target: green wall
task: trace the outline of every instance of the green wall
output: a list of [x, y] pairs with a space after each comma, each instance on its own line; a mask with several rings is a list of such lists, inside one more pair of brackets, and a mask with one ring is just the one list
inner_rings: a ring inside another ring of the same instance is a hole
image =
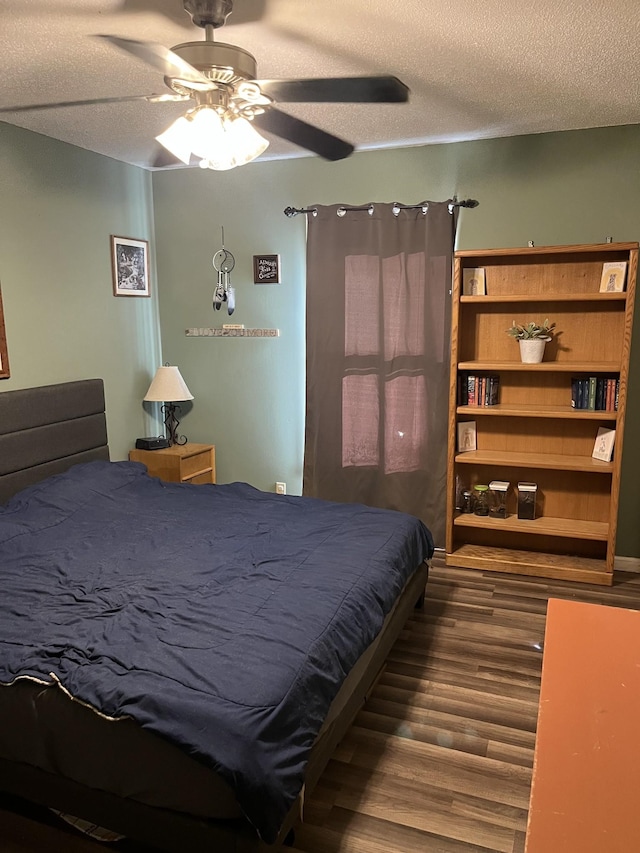
[[[276, 480], [286, 481], [290, 493], [300, 493], [302, 476], [305, 354], [304, 349], [305, 217], [285, 218], [283, 208], [337, 203], [362, 204], [371, 201], [419, 202], [424, 199], [477, 198], [481, 206], [460, 212], [457, 248], [481, 248], [557, 244], [640, 240], [640, 125], [361, 153], [333, 165], [315, 158], [253, 164], [225, 173], [179, 170], [153, 173], [153, 182], [162, 339], [165, 358], [179, 367], [195, 398], [181, 425], [191, 440], [216, 443], [219, 481], [245, 480], [262, 489], [273, 489]], [[635, 486], [640, 454], [634, 437], [640, 425], [640, 372], [636, 367], [640, 345], [640, 328], [633, 352], [617, 553], [626, 556], [640, 556], [640, 497]], [[237, 291], [238, 307], [232, 318], [210, 307], [215, 275], [210, 261], [221, 243], [221, 225], [225, 230], [225, 244], [237, 258], [231, 281]], [[243, 323], [247, 327], [280, 329], [280, 337], [266, 340], [185, 337], [185, 328], [218, 326], [225, 322]], [[252, 285], [252, 255], [263, 252], [280, 254], [283, 272], [281, 285]]]
[[144, 412], [141, 401], [161, 357], [155, 280], [151, 298], [113, 297], [110, 252], [110, 234], [153, 240], [151, 177], [146, 171], [0, 122], [0, 284], [3, 299], [11, 377], [0, 381], [0, 392], [58, 382], [97, 377], [104, 378], [112, 459], [125, 459], [135, 436], [159, 432], [153, 420]]
[[[157, 365], [164, 360], [179, 366], [195, 400], [184, 407], [183, 431], [192, 440], [217, 444], [219, 481], [245, 480], [263, 489], [272, 489], [276, 480], [284, 480], [292, 494], [301, 491], [304, 405], [305, 217], [285, 218], [286, 206], [396, 200], [407, 203], [453, 196], [478, 198], [481, 207], [460, 213], [458, 248], [475, 248], [599, 242], [610, 236], [616, 241], [640, 240], [640, 125], [362, 153], [333, 165], [315, 158], [257, 163], [226, 173], [179, 170], [150, 173], [0, 122], [0, 274], [12, 376], [0, 382], [1, 391], [95, 376], [105, 378], [109, 436], [113, 459], [124, 459], [137, 435], [158, 433], [162, 427], [140, 403]], [[632, 365], [617, 553], [640, 558], [640, 500], [634, 483], [640, 467], [638, 443], [634, 439], [640, 425], [640, 330], [637, 316]], [[113, 298], [111, 287], [110, 234], [150, 239], [152, 261], [152, 298]], [[238, 307], [232, 318], [210, 307], [215, 278], [211, 262], [225, 226], [225, 244], [237, 257], [231, 283], [236, 287]], [[280, 330], [280, 337], [265, 339], [186, 338], [185, 328], [218, 326], [227, 321]], [[252, 256], [259, 253], [281, 254], [282, 284], [253, 285]]]

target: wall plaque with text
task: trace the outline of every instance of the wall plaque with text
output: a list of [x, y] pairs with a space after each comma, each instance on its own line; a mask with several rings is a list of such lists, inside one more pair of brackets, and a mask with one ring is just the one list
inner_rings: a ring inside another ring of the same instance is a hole
[[276, 254], [253, 255], [254, 279], [254, 284], [263, 284], [280, 283], [280, 256]]

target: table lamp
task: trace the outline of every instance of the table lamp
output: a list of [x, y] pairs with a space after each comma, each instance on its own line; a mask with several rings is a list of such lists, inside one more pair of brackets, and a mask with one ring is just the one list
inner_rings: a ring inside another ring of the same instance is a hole
[[166, 437], [170, 445], [184, 445], [187, 441], [186, 436], [178, 436], [179, 421], [176, 416], [176, 411], [180, 411], [180, 406], [176, 405], [176, 401], [185, 401], [194, 399], [180, 373], [178, 367], [167, 364], [158, 368], [144, 399], [145, 401], [162, 402], [161, 411], [164, 416], [164, 422], [166, 430]]

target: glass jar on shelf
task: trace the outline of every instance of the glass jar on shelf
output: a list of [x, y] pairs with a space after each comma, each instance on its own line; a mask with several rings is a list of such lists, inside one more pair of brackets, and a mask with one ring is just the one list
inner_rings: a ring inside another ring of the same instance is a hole
[[494, 480], [489, 483], [490, 501], [490, 516], [496, 518], [507, 518], [507, 498], [510, 482]]
[[473, 510], [476, 515], [481, 516], [488, 516], [490, 511], [489, 493], [489, 489], [488, 485], [482, 484], [475, 484], [473, 492], [474, 502]]
[[461, 509], [462, 513], [473, 513], [473, 493], [469, 490], [464, 490], [462, 493], [462, 500]]

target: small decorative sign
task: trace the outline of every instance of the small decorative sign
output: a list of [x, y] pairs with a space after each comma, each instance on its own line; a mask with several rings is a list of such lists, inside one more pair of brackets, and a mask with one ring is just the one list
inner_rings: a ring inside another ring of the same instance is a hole
[[280, 256], [276, 254], [270, 254], [266, 255], [253, 255], [254, 281], [255, 284], [263, 284], [280, 283]]
[[486, 295], [485, 268], [468, 268], [463, 270], [463, 290], [462, 295], [471, 296]]
[[625, 278], [627, 264], [624, 260], [617, 262], [608, 262], [603, 264], [600, 287], [600, 292], [624, 292]]
[[458, 450], [461, 454], [463, 452], [474, 451], [477, 449], [476, 438], [476, 421], [470, 421], [468, 422], [462, 422], [458, 423]]
[[592, 458], [607, 462], [612, 462], [615, 437], [615, 429], [599, 427], [597, 433], [596, 439], [592, 453]]
[[244, 327], [238, 328], [217, 327], [213, 328], [186, 328], [185, 335], [189, 337], [233, 337], [256, 338], [279, 337], [279, 329], [245, 329]]

